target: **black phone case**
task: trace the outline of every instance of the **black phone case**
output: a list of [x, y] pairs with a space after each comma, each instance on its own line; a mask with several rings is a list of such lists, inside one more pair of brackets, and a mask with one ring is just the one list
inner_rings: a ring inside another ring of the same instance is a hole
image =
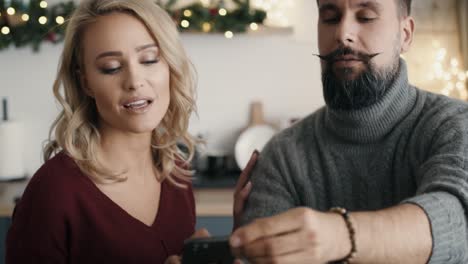
[[231, 253], [229, 243], [229, 236], [217, 236], [219, 237], [199, 238], [186, 240], [184, 243], [184, 246], [182, 258], [182, 264], [233, 264], [234, 258]]

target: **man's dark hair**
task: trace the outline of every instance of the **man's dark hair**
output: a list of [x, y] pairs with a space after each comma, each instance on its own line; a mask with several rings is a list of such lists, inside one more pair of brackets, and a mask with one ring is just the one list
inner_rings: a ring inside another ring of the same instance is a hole
[[[412, 0], [395, 0], [399, 2], [399, 13], [400, 17], [402, 17], [409, 16], [411, 13], [411, 8]], [[317, 5], [318, 3], [318, 1], [320, 0], [317, 0]]]

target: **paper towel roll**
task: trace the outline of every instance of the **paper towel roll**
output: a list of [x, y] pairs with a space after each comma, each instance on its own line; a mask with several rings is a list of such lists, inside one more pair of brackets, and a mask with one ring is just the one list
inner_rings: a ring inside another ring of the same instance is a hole
[[0, 123], [0, 180], [6, 180], [20, 178], [25, 177], [24, 154], [24, 145], [23, 143], [25, 139], [24, 136], [23, 126], [21, 123], [12, 121], [8, 121]]

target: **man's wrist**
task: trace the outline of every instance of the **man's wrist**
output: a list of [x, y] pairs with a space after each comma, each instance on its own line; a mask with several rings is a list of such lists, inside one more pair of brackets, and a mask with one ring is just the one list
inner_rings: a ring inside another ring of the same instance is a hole
[[347, 257], [350, 253], [352, 249], [352, 243], [350, 239], [349, 230], [347, 226], [346, 222], [343, 217], [339, 214], [332, 212], [326, 213], [328, 214], [333, 224], [332, 226], [335, 235], [331, 237], [332, 244], [331, 247], [332, 252], [333, 252], [331, 261], [341, 260]]

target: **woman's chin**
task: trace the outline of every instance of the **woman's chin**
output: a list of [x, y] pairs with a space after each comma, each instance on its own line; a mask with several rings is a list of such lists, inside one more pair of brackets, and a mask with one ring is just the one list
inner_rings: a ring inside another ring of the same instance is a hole
[[126, 129], [128, 132], [136, 134], [146, 134], [151, 133], [156, 129], [159, 124], [159, 123], [157, 124], [136, 124], [128, 126]]

